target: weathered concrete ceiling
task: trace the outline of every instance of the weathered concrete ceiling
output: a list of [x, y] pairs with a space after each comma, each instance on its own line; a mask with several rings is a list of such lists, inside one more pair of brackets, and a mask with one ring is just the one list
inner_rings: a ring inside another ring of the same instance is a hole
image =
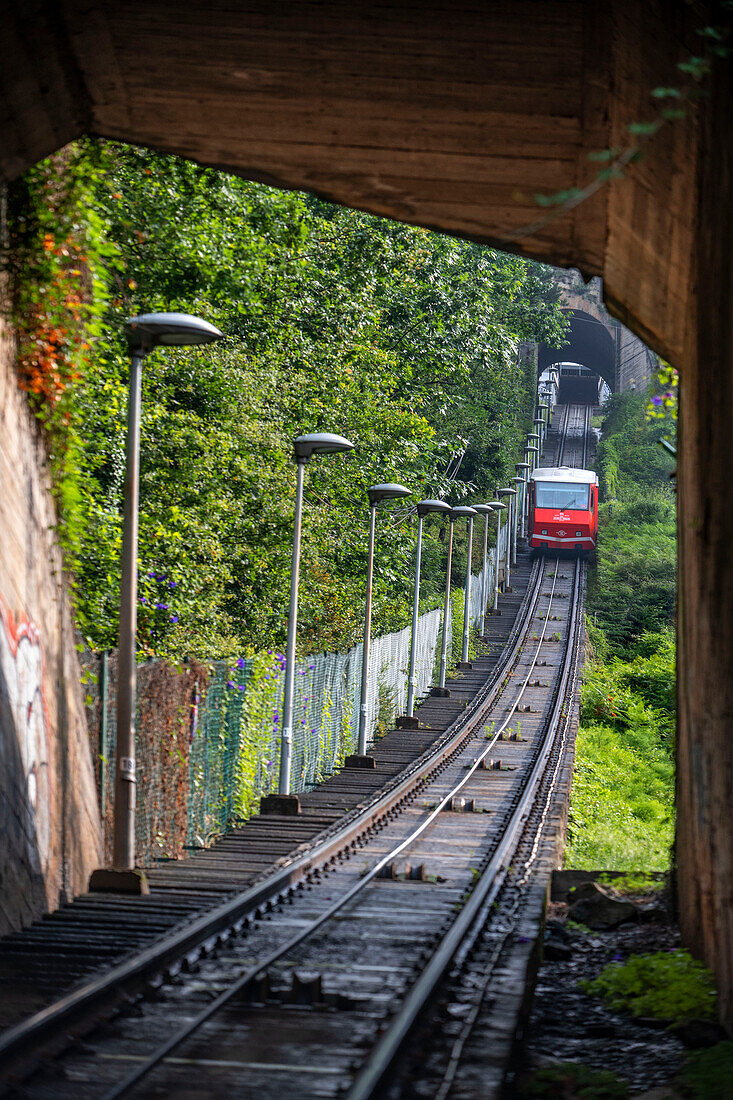
[[216, 0], [114, 0], [3, 0], [0, 77], [0, 173], [9, 178], [84, 131], [148, 145], [284, 187], [309, 189], [335, 201], [485, 241], [603, 276], [612, 308], [674, 361], [679, 358], [685, 339], [683, 301], [689, 273], [693, 159], [689, 126], [677, 122], [656, 138], [628, 179], [611, 184], [560, 217], [539, 207], [533, 196], [589, 184], [599, 168], [587, 154], [628, 141], [627, 123], [649, 117], [652, 87], [673, 82], [689, 15], [688, 5], [651, 0], [611, 0], [603, 5], [575, 0], [454, 0]]
[[568, 362], [581, 364], [601, 375], [613, 390], [616, 384], [616, 346], [613, 336], [605, 324], [589, 313], [575, 309], [562, 311], [569, 315], [570, 327], [568, 335], [569, 343], [560, 349], [553, 348], [545, 344], [540, 344], [538, 351], [538, 369], [540, 373], [554, 363]]

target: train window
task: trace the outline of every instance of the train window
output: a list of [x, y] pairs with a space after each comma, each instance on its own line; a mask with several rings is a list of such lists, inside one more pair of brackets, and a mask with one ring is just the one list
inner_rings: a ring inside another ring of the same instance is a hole
[[536, 508], [555, 509], [587, 510], [589, 506], [589, 485], [581, 483], [568, 483], [535, 481], [536, 502]]

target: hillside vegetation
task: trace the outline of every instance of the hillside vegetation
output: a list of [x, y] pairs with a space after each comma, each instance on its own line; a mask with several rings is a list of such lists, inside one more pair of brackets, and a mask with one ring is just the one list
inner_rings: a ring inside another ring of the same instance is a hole
[[[49, 431], [67, 560], [75, 575], [78, 624], [92, 648], [112, 647], [116, 641], [128, 361], [121, 332], [125, 318], [143, 312], [174, 310], [196, 313], [221, 327], [226, 339], [206, 349], [155, 352], [144, 363], [141, 478], [139, 647], [142, 655], [217, 657], [284, 644], [294, 488], [291, 440], [305, 431], [337, 431], [357, 444], [351, 455], [314, 460], [307, 469], [300, 643], [304, 650], [344, 648], [358, 636], [363, 612], [367, 519], [365, 488], [376, 481], [401, 481], [420, 495], [477, 500], [510, 474], [533, 409], [534, 364], [518, 353], [521, 339], [562, 344], [565, 327], [551, 270], [517, 257], [333, 206], [305, 194], [287, 193], [135, 147], [86, 141], [41, 164], [11, 189], [9, 199], [21, 379]], [[373, 629], [386, 632], [408, 621], [415, 517], [405, 506], [380, 521]], [[426, 524], [424, 603], [438, 604], [443, 554], [439, 523]]]
[[668, 869], [673, 833], [675, 698], [675, 655], [674, 634], [676, 551], [674, 495], [670, 475], [675, 463], [658, 445], [659, 422], [646, 423], [645, 398], [631, 394], [613, 395], [606, 406], [596, 464], [600, 482], [601, 498], [598, 556], [590, 575], [587, 607], [589, 650], [583, 681], [581, 718], [571, 805], [570, 841], [565, 865], [580, 868], [654, 871]]

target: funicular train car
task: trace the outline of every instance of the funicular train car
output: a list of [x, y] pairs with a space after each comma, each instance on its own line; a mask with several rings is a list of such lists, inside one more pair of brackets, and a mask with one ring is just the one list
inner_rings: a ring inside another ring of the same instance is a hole
[[565, 404], [589, 404], [597, 407], [601, 402], [601, 396], [602, 380], [599, 375], [581, 364], [569, 363], [561, 363], [559, 374], [558, 402]]
[[530, 481], [529, 513], [531, 547], [542, 550], [567, 550], [577, 553], [594, 551], [596, 545], [598, 520], [598, 477], [594, 471], [567, 467], [538, 467], [533, 471]]

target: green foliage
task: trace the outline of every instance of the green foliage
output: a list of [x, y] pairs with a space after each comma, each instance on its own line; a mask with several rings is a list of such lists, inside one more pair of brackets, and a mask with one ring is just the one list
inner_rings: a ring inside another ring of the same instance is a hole
[[[310, 430], [337, 430], [357, 443], [353, 454], [312, 461], [306, 473], [299, 643], [303, 650], [343, 648], [357, 639], [362, 624], [367, 533], [366, 487], [376, 481], [403, 481], [420, 496], [476, 497], [509, 475], [532, 411], [534, 377], [531, 364], [517, 355], [519, 340], [538, 339], [561, 345], [566, 326], [550, 271], [525, 259], [326, 204], [310, 195], [283, 192], [141, 149], [105, 142], [86, 142], [72, 148], [75, 182], [68, 206], [80, 233], [92, 236], [107, 261], [98, 265], [89, 301], [96, 321], [85, 335], [93, 350], [75, 382], [68, 435], [76, 440], [74, 492], [63, 523], [75, 532], [71, 562], [78, 580], [78, 620], [93, 648], [111, 646], [116, 639], [128, 362], [121, 335], [124, 319], [141, 311], [176, 310], [201, 314], [224, 330], [226, 340], [207, 349], [158, 351], [144, 360], [141, 448], [139, 649], [146, 655], [214, 657], [284, 642], [295, 478], [291, 455], [292, 437]], [[409, 617], [415, 519], [409, 505], [380, 509], [374, 599], [374, 630], [380, 633], [404, 626]], [[426, 608], [440, 603], [444, 529], [438, 521], [426, 522], [422, 601]], [[38, 220], [48, 202], [42, 168], [24, 181], [30, 197], [16, 212], [17, 224], [29, 209]]]
[[644, 955], [633, 955], [625, 963], [610, 963], [595, 980], [580, 981], [581, 988], [587, 993], [601, 997], [614, 1009], [630, 1012], [634, 1016], [643, 1016], [676, 1022], [687, 1017], [713, 1018], [716, 1010], [716, 995], [712, 975], [704, 965], [696, 960], [685, 949]]
[[577, 1063], [558, 1063], [538, 1071], [519, 1089], [519, 1095], [525, 1100], [622, 1100], [629, 1095], [628, 1085], [610, 1071], [596, 1069]]
[[729, 1100], [731, 1093], [731, 1082], [733, 1078], [733, 1042], [727, 1041], [718, 1044], [712, 1048], [692, 1053], [681, 1074], [681, 1080], [687, 1096], [692, 1100]]
[[597, 564], [589, 579], [588, 633], [590, 643], [581, 696], [581, 723], [576, 746], [576, 764], [571, 801], [570, 842], [565, 865], [589, 869], [601, 867], [615, 870], [662, 871], [668, 868], [673, 832], [675, 697], [675, 645], [671, 627], [675, 606], [675, 570], [676, 552], [674, 506], [667, 475], [672, 462], [655, 444], [655, 427], [646, 423], [643, 397], [614, 394], [605, 407], [604, 434], [598, 453], [598, 470], [607, 495], [611, 490], [621, 498], [602, 507]]

